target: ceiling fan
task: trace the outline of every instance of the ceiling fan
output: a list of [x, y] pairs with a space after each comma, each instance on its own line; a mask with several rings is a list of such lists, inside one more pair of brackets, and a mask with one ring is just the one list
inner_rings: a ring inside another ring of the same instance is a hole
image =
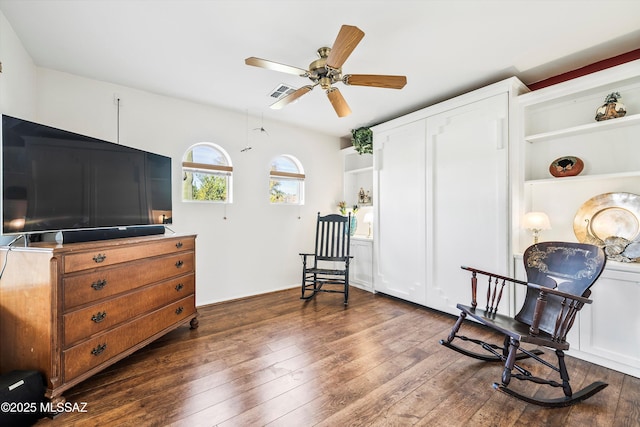
[[406, 76], [358, 74], [348, 74], [342, 75], [342, 66], [364, 36], [364, 32], [355, 26], [343, 25], [340, 30], [332, 47], [320, 47], [317, 52], [320, 58], [310, 64], [308, 70], [254, 57], [245, 58], [245, 63], [249, 65], [297, 75], [308, 78], [312, 81], [313, 85], [307, 85], [300, 88], [271, 105], [271, 109], [280, 109], [308, 93], [319, 84], [327, 94], [328, 98], [339, 117], [345, 117], [352, 113], [340, 90], [332, 85], [338, 82], [348, 85], [365, 86], [385, 88], [402, 89], [406, 84]]

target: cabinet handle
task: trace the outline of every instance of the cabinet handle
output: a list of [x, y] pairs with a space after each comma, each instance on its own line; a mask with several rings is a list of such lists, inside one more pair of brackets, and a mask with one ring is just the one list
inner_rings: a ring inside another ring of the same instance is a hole
[[91, 286], [95, 291], [100, 290], [104, 288], [106, 286], [107, 282], [106, 280], [102, 279], [103, 280], [99, 280], [91, 284]]
[[181, 314], [184, 310], [185, 309], [181, 306], [179, 307], [175, 310], [175, 312], [177, 315]]
[[102, 311], [104, 312], [99, 312], [91, 317], [91, 320], [95, 322], [95, 323], [99, 323], [105, 319], [107, 314], [106, 311]]
[[103, 262], [106, 258], [106, 255], [102, 254], [98, 254], [93, 257], [94, 262], [99, 263]]
[[183, 289], [184, 285], [181, 283], [175, 286], [176, 291], [181, 291]]
[[105, 343], [106, 344], [99, 345], [93, 349], [92, 348], [91, 354], [94, 354], [92, 355], [97, 356], [101, 354], [107, 348], [107, 344]]
[[182, 249], [183, 243], [180, 241], [175, 244], [176, 248], [180, 249], [181, 247]]
[[185, 263], [181, 260], [180, 260], [175, 263], [176, 268], [181, 268], [184, 264]]

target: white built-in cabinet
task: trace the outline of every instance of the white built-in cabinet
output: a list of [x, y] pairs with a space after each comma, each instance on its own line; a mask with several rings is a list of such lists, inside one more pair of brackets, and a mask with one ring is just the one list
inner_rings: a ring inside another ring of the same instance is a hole
[[[573, 227], [574, 218], [583, 203], [596, 195], [613, 192], [640, 193], [640, 60], [628, 63], [529, 93], [517, 79], [509, 79], [373, 127], [374, 135], [373, 181], [374, 227], [373, 254], [373, 290], [456, 315], [455, 303], [469, 303], [469, 278], [459, 267], [465, 265], [526, 279], [521, 254], [532, 242], [532, 235], [521, 227], [521, 219], [527, 211], [543, 211], [549, 215], [552, 229], [543, 231], [540, 240], [577, 241]], [[572, 348], [568, 354], [636, 376], [640, 375], [640, 263], [622, 263], [609, 260], [601, 277], [592, 288], [593, 304], [584, 306], [568, 338]], [[596, 110], [611, 92], [619, 92], [628, 111], [625, 117], [599, 122], [595, 121]], [[578, 177], [553, 178], [548, 167], [556, 158], [575, 155], [584, 161], [584, 169]], [[516, 288], [503, 297], [501, 311], [514, 315], [525, 295]]]
[[353, 257], [350, 266], [350, 285], [369, 291], [373, 291], [373, 281], [372, 277], [373, 271], [373, 239], [362, 236], [353, 236], [350, 241], [351, 249], [350, 253]]
[[[426, 260], [427, 282], [427, 301], [429, 306], [446, 312], [458, 314], [457, 303], [470, 303], [470, 274], [460, 269], [460, 265], [470, 265], [483, 270], [508, 273], [510, 254], [508, 244], [509, 193], [508, 180], [508, 115], [509, 93], [502, 93], [449, 110], [427, 118], [427, 171], [432, 172], [427, 174], [427, 256]], [[503, 308], [508, 311], [508, 304], [504, 304]]]
[[420, 304], [426, 304], [425, 258], [426, 248], [425, 218], [426, 194], [426, 125], [424, 117], [413, 121], [388, 128], [382, 126], [374, 128], [374, 272], [373, 279], [375, 291], [384, 293]]
[[[455, 306], [459, 302], [470, 303], [469, 276], [459, 266], [466, 265], [506, 274], [510, 272], [511, 249], [509, 243], [510, 220], [509, 187], [509, 146], [512, 135], [509, 124], [515, 97], [527, 89], [517, 79], [512, 78], [446, 101], [374, 127], [374, 166], [373, 170], [375, 223], [374, 230], [374, 290], [453, 314], [459, 313]], [[512, 310], [507, 295], [503, 311]]]
[[[522, 95], [519, 100], [520, 135], [513, 164], [514, 178], [518, 181], [513, 188], [513, 231], [514, 262], [519, 275], [523, 276], [521, 252], [532, 242], [531, 234], [517, 225], [527, 211], [542, 211], [548, 214], [552, 228], [541, 233], [540, 240], [578, 241], [574, 231], [574, 218], [583, 204], [594, 196], [606, 193], [622, 192], [640, 194], [640, 60], [625, 64]], [[640, 311], [636, 308], [640, 298], [640, 263], [624, 263], [608, 260], [604, 273], [591, 289], [593, 304], [584, 306], [568, 338], [571, 345], [569, 354], [636, 376], [640, 376]], [[584, 161], [584, 169], [577, 177], [553, 178], [549, 172], [549, 165], [556, 159], [563, 156], [576, 156]], [[606, 95], [618, 91], [627, 110], [626, 117], [595, 122], [596, 109], [604, 103]], [[516, 293], [515, 298], [518, 302], [523, 296]], [[638, 211], [637, 207], [629, 207], [633, 212]]]

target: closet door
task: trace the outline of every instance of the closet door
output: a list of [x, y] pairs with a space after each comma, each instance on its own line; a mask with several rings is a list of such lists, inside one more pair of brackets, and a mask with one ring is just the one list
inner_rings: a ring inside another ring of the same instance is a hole
[[425, 119], [374, 134], [374, 261], [374, 287], [376, 291], [424, 305], [426, 301], [425, 274]]
[[[503, 93], [458, 107], [427, 118], [426, 147], [427, 171], [426, 223], [427, 249], [426, 260], [427, 306], [453, 314], [458, 314], [456, 303], [470, 304], [471, 300], [469, 273], [460, 269], [461, 264], [503, 274], [508, 274], [508, 233], [509, 229], [508, 188], [508, 93]], [[504, 292], [501, 306], [503, 312], [509, 311], [508, 292]]]

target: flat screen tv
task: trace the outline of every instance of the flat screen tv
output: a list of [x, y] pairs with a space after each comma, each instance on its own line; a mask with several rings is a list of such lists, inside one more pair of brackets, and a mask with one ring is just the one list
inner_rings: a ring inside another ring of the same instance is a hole
[[2, 235], [15, 235], [76, 230], [97, 230], [111, 228], [142, 227], [170, 223], [172, 216], [171, 158], [9, 116], [2, 115]]

